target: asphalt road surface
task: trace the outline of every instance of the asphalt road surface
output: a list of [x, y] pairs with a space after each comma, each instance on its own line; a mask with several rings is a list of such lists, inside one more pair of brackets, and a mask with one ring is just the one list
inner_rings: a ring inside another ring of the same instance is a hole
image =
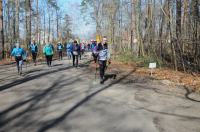
[[29, 64], [25, 66], [23, 76], [17, 76], [15, 65], [0, 66], [0, 131], [3, 132], [64, 132], [200, 132], [200, 95], [194, 93], [186, 88], [169, 86], [165, 81], [154, 80], [150, 78], [134, 76], [134, 71], [118, 72], [116, 79], [109, 78], [103, 85], [100, 85], [98, 78], [95, 78], [95, 72], [88, 67], [90, 57], [86, 56], [83, 59], [79, 68], [72, 67], [71, 61], [66, 58], [61, 61], [53, 61], [53, 67], [49, 68], [44, 63], [40, 63], [36, 66]]

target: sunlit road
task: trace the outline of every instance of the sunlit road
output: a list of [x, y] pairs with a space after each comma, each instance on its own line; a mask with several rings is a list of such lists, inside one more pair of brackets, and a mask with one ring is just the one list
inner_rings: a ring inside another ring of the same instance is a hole
[[28, 64], [27, 68], [24, 68], [24, 73], [22, 77], [16, 75], [15, 67], [11, 65], [5, 66], [0, 66], [0, 132], [42, 132], [46, 131], [53, 132], [200, 132], [200, 100], [199, 96], [192, 93], [186, 89], [182, 88], [168, 88], [170, 87], [161, 82], [146, 78], [138, 77], [134, 75], [134, 71], [129, 71], [120, 73], [115, 80], [111, 79], [107, 80], [104, 85], [99, 84], [98, 79], [95, 79], [95, 71], [93, 71], [88, 67], [87, 58], [83, 59], [79, 68], [75, 68], [71, 66], [71, 62], [65, 58], [63, 61], [54, 61], [53, 67], [49, 68], [44, 64], [40, 64], [35, 67], [32, 65]]

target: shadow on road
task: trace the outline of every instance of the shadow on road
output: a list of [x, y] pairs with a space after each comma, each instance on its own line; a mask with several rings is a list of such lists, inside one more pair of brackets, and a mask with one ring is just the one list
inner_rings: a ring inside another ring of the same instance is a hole
[[186, 91], [185, 97], [191, 101], [198, 102], [200, 102], [200, 100], [197, 100], [190, 97], [191, 94], [195, 92], [194, 91], [189, 89], [190, 88], [185, 87], [184, 88]]
[[[64, 88], [64, 87], [80, 81], [81, 81], [80, 76], [84, 74], [80, 74], [72, 78], [70, 77], [67, 79], [62, 80], [65, 77], [61, 76], [48, 88], [37, 93], [37, 92], [32, 95], [29, 96], [31, 96], [30, 98], [17, 103], [11, 106], [5, 110], [0, 112], [0, 130], [7, 131], [4, 129], [11, 129], [9, 128], [11, 127], [3, 129], [5, 128], [2, 128], [7, 124], [12, 124], [16, 119], [20, 121], [17, 122], [18, 126], [23, 125], [28, 128], [27, 124], [28, 122], [31, 126], [32, 123], [30, 123], [31, 119], [32, 119], [31, 116], [35, 115], [31, 113], [41, 108], [43, 108], [49, 104], [48, 102], [52, 100], [50, 99], [57, 98], [53, 96], [57, 96], [57, 93]], [[17, 113], [18, 109], [24, 108], [24, 106], [28, 106], [24, 109], [18, 112]], [[15, 114], [11, 114], [14, 112], [16, 112]], [[15, 123], [13, 124], [17, 126]]]
[[[51, 74], [62, 71], [67, 70], [73, 68], [72, 66], [67, 66], [69, 67], [64, 67], [49, 71], [44, 72], [39, 74], [30, 76], [20, 79], [19, 79], [8, 84], [7, 84], [0, 86], [0, 91], [3, 91], [17, 85], [19, 85], [26, 82], [31, 81], [33, 80], [49, 74]], [[88, 66], [90, 61], [87, 62], [83, 64], [82, 65], [81, 63], [82, 67], [86, 67]]]
[[132, 70], [132, 71], [118, 79], [111, 83], [105, 86], [104, 86], [100, 89], [88, 95], [80, 101], [77, 103], [63, 114], [59, 117], [52, 120], [46, 121], [48, 122], [41, 123], [44, 124], [38, 131], [39, 132], [44, 132], [54, 127], [64, 120], [74, 111], [79, 107], [88, 101], [93, 97], [99, 93], [107, 89], [123, 80], [134, 72], [136, 70]]

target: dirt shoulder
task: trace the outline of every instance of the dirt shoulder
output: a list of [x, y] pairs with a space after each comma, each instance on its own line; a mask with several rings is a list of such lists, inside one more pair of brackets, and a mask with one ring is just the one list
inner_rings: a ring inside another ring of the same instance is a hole
[[[154, 70], [152, 76], [150, 75], [150, 71], [148, 68], [140, 67], [136, 66], [136, 64], [132, 63], [125, 64], [121, 62], [116, 61], [112, 61], [112, 64], [108, 67], [108, 71], [111, 72], [118, 73], [120, 72], [133, 70], [136, 71], [132, 74], [139, 76], [137, 77], [144, 77], [148, 78], [150, 77], [156, 80], [158, 80], [166, 82], [167, 85], [180, 86], [184, 86], [192, 90], [193, 91], [200, 93], [200, 74], [198, 74], [192, 73], [192, 74], [180, 72], [181, 71], [175, 71], [171, 69], [163, 68], [158, 68]], [[96, 64], [92, 63], [91, 62], [90, 66], [94, 71], [96, 68]]]

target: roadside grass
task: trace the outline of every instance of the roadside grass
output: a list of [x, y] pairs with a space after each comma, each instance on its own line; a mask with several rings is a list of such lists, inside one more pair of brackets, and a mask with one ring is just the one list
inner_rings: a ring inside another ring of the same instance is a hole
[[138, 56], [134, 54], [129, 51], [127, 52], [122, 52], [115, 54], [114, 53], [113, 60], [123, 62], [121, 63], [128, 64], [136, 64], [137, 67], [148, 67], [149, 65], [149, 63], [153, 63], [155, 62], [157, 63], [157, 67], [159, 67], [160, 68], [165, 66], [163, 62], [162, 64], [162, 61], [159, 59], [155, 57], [153, 57], [153, 55], [141, 57], [138, 57]]

